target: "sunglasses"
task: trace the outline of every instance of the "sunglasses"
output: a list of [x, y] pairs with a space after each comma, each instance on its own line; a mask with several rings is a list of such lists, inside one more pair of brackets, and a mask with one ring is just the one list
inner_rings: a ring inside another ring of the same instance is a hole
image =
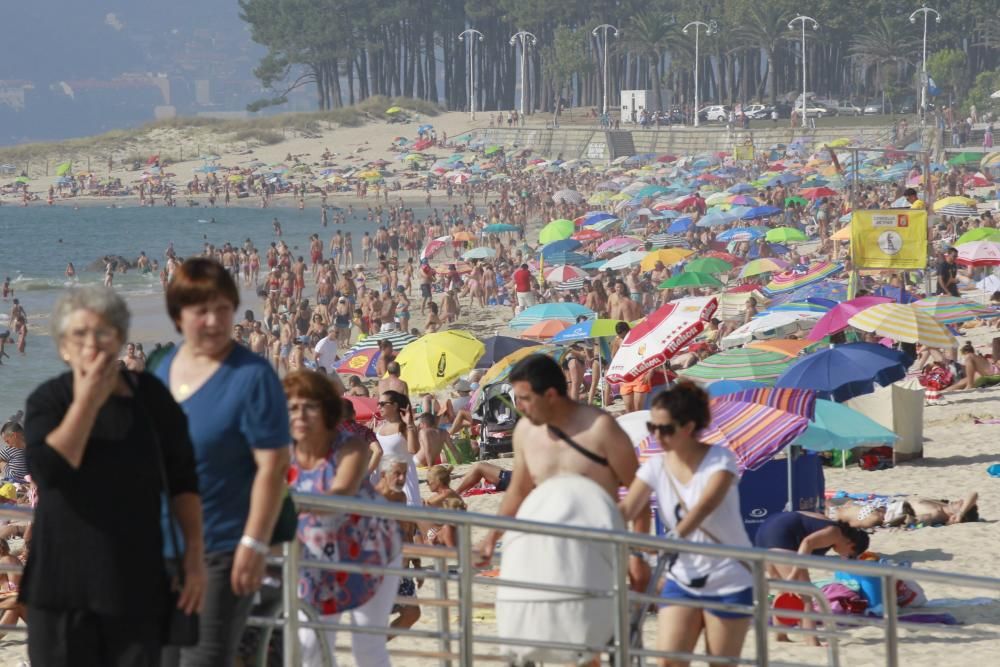
[[661, 424], [656, 424], [648, 421], [646, 424], [647, 429], [650, 434], [658, 434], [661, 436], [671, 436], [675, 434], [677, 429], [675, 423]]
[[380, 401], [377, 403], [378, 407], [384, 407], [390, 405], [394, 405], [394, 403], [390, 401]]

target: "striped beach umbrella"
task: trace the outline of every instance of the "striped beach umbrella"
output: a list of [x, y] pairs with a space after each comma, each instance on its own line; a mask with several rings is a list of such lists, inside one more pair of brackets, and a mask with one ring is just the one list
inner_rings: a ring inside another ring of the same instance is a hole
[[806, 286], [822, 281], [839, 272], [843, 269], [843, 264], [821, 261], [813, 264], [808, 267], [797, 267], [774, 276], [770, 282], [763, 289], [766, 294], [770, 296], [791, 292]]
[[544, 269], [543, 274], [546, 281], [556, 283], [562, 283], [574, 279], [586, 277], [586, 272], [578, 267], [567, 265], [557, 265]]
[[935, 296], [919, 300], [912, 303], [913, 307], [931, 316], [942, 324], [953, 324], [980, 318], [990, 318], [1000, 315], [1000, 311], [976, 303], [968, 299], [950, 296]]
[[392, 342], [394, 351], [399, 351], [406, 347], [411, 342], [415, 341], [417, 337], [407, 332], [399, 331], [377, 333], [369, 336], [362, 340], [358, 341], [348, 352], [352, 352], [363, 349], [378, 348], [381, 341], [386, 340]]
[[959, 265], [972, 267], [993, 266], [1000, 265], [1000, 243], [984, 240], [966, 243], [957, 248], [958, 254], [956, 261]]
[[639, 238], [627, 236], [619, 236], [607, 240], [598, 245], [594, 253], [596, 255], [601, 255], [605, 253], [623, 252], [627, 250], [631, 250], [643, 245], [643, 241]]
[[556, 289], [562, 291], [570, 291], [583, 289], [586, 283], [585, 278], [575, 278], [554, 284]]
[[664, 232], [651, 235], [647, 240], [653, 248], [680, 247], [687, 247], [688, 243], [684, 234]]
[[727, 447], [736, 457], [740, 474], [748, 470], [755, 470], [769, 461], [788, 444], [805, 431], [809, 424], [807, 418], [766, 405], [742, 401], [728, 401], [717, 398], [711, 401], [712, 420], [709, 426], [698, 435], [701, 442]]
[[792, 361], [787, 355], [750, 348], [737, 348], [724, 351], [706, 358], [690, 368], [679, 371], [680, 375], [696, 381], [705, 382], [713, 382], [719, 380], [754, 380], [770, 384], [787, 369]]
[[805, 389], [774, 387], [760, 387], [741, 390], [719, 396], [717, 400], [757, 403], [788, 412], [810, 419], [814, 418], [817, 399], [816, 392]]
[[911, 343], [918, 343], [937, 348], [950, 348], [957, 345], [955, 338], [946, 330], [944, 326], [931, 316], [912, 306], [896, 303], [885, 303], [870, 307], [851, 317], [848, 322], [851, 326], [864, 331], [873, 332], [896, 341]]
[[745, 344], [753, 340], [765, 340], [777, 338], [784, 338], [796, 333], [810, 331], [822, 313], [795, 311], [779, 311], [761, 315], [742, 325], [726, 336], [720, 342], [720, 346], [725, 349]]

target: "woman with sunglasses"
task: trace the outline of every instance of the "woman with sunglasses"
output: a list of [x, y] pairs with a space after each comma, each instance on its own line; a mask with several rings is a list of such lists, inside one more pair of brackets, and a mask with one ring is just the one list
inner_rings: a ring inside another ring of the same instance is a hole
[[[711, 421], [708, 394], [692, 384], [682, 382], [672, 389], [656, 395], [652, 402], [648, 431], [663, 449], [663, 454], [654, 456], [641, 465], [621, 506], [626, 521], [634, 519], [645, 507], [652, 493], [657, 496], [661, 522], [669, 529], [668, 537], [696, 542], [751, 547], [740, 512], [736, 458], [727, 448], [700, 443], [697, 436]], [[665, 601], [659, 612], [657, 650], [692, 652], [704, 631], [708, 654], [715, 656], [738, 657], [751, 622], [751, 614], [672, 605], [671, 600], [695, 600], [744, 605], [753, 604], [752, 578], [747, 567], [739, 561], [692, 554], [680, 554], [671, 561], [662, 595]], [[685, 662], [661, 661], [661, 665], [681, 665]]]
[[419, 480], [413, 456], [419, 451], [419, 440], [413, 412], [408, 397], [396, 391], [388, 390], [381, 394], [378, 404], [383, 420], [376, 430], [376, 435], [382, 448], [384, 458], [395, 458], [408, 461], [408, 470], [404, 490], [409, 505], [422, 505], [419, 489]]

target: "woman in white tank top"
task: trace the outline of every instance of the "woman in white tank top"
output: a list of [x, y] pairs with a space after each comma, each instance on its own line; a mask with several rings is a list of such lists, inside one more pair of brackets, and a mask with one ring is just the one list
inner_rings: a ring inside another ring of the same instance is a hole
[[419, 451], [419, 442], [413, 414], [408, 397], [398, 392], [390, 390], [381, 394], [378, 404], [384, 420], [377, 428], [376, 435], [383, 450], [383, 459], [393, 458], [408, 461], [408, 469], [404, 490], [409, 505], [421, 505], [418, 475], [413, 456]]

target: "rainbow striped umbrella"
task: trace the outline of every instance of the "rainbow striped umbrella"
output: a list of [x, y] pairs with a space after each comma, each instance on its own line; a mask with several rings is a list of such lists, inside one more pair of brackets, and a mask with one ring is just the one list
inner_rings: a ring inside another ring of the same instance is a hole
[[806, 268], [797, 267], [777, 275], [763, 288], [765, 293], [770, 296], [790, 292], [821, 281], [843, 270], [843, 264], [822, 261], [813, 264]]
[[712, 420], [710, 424], [699, 436], [703, 442], [727, 447], [736, 455], [740, 475], [747, 470], [755, 470], [769, 461], [788, 444], [805, 431], [809, 424], [809, 419], [786, 411], [758, 403], [725, 400], [721, 397], [711, 400]]
[[787, 355], [750, 348], [737, 348], [724, 351], [706, 358], [690, 368], [679, 371], [679, 374], [690, 379], [703, 382], [713, 382], [719, 380], [756, 380], [770, 384], [789, 367], [792, 361]]
[[983, 306], [965, 298], [949, 296], [936, 296], [915, 301], [911, 305], [915, 308], [931, 316], [943, 324], [952, 324], [980, 318], [990, 318], [1000, 315], [1000, 312], [988, 307]]
[[748, 389], [719, 396], [716, 400], [723, 401], [734, 401], [752, 403], [764, 405], [810, 419], [814, 419], [817, 397], [816, 392], [807, 389], [769, 387]]
[[937, 348], [950, 348], [957, 345], [955, 338], [936, 320], [930, 315], [910, 305], [895, 303], [885, 303], [873, 306], [862, 311], [850, 318], [848, 322], [851, 326], [864, 331], [873, 332], [900, 342], [918, 343]]

